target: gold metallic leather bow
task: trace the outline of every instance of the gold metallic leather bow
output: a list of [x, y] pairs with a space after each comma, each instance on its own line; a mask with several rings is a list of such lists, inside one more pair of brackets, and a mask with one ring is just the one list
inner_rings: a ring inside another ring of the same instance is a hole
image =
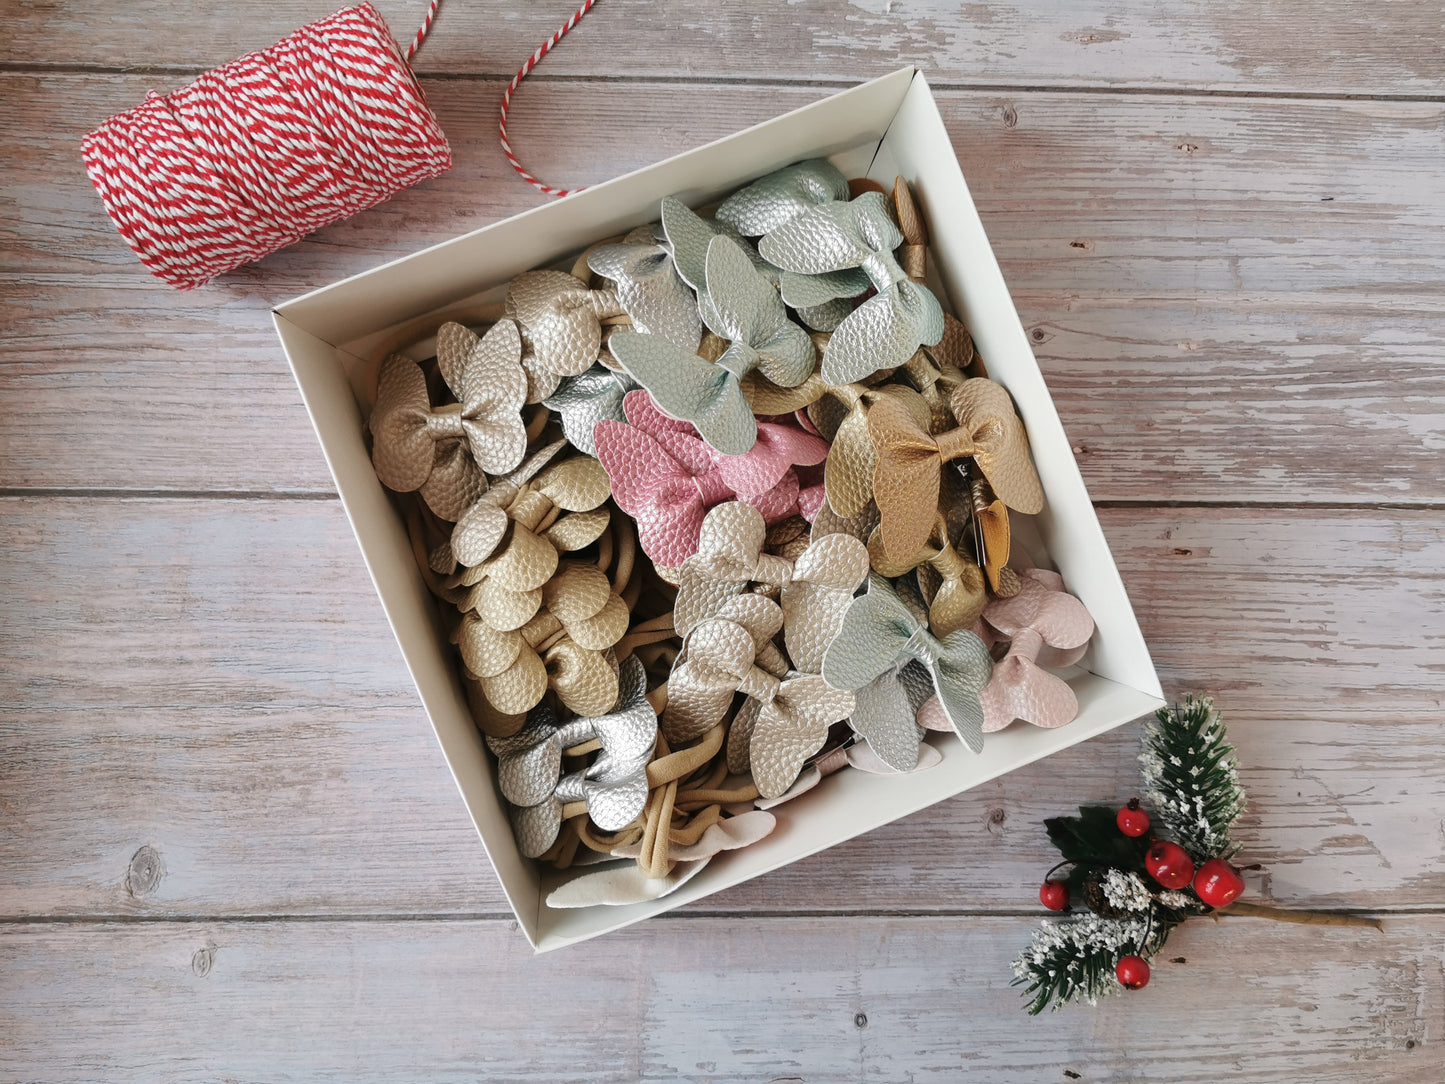
[[1027, 438], [1006, 391], [994, 382], [978, 378], [966, 381], [954, 391], [952, 404], [960, 426], [934, 437], [916, 416], [891, 399], [878, 402], [869, 409], [867, 425], [877, 456], [872, 489], [880, 512], [883, 549], [892, 564], [909, 562], [926, 541], [938, 509], [940, 474], [946, 462], [972, 456], [1000, 498], [1010, 507], [1030, 514], [1042, 510], [1042, 490], [1029, 455]]
[[381, 482], [398, 492], [420, 491], [430, 508], [444, 519], [455, 520], [488, 486], [483, 472], [500, 474], [516, 469], [526, 452], [526, 430], [519, 414], [526, 398], [526, 377], [520, 365], [521, 341], [515, 323], [500, 320], [481, 338], [458, 323], [444, 323], [437, 333], [438, 367], [458, 402], [432, 408], [423, 371], [417, 363], [400, 355], [388, 356], [381, 369], [376, 402], [368, 420], [373, 437], [373, 463]]

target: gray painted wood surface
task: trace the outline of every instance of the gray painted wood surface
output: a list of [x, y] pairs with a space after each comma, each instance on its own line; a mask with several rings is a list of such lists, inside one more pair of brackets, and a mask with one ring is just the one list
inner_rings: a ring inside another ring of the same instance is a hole
[[[1445, 302], [1445, 71], [1438, 4], [1122, 2], [957, 5], [928, 0], [657, 5], [607, 0], [520, 91], [512, 134], [530, 167], [565, 184], [601, 180], [910, 62], [925, 67], [1169, 691], [1212, 690], [1230, 720], [1252, 804], [1240, 832], [1257, 901], [1385, 915], [1385, 930], [1317, 929], [1239, 918], [1185, 928], [1146, 993], [1036, 1021], [1021, 1014], [1006, 968], [1036, 919], [1036, 883], [1051, 860], [1039, 821], [1080, 801], [1121, 801], [1135, 789], [1132, 726], [687, 910], [561, 955], [534, 960], [513, 925], [410, 686], [265, 315], [277, 300], [536, 204], [492, 140], [500, 79], [569, 13], [565, 6], [449, 2], [417, 67], [457, 154], [454, 172], [191, 295], [175, 293], [146, 276], [113, 232], [78, 163], [76, 140], [103, 117], [325, 13], [298, 0], [195, 6], [165, 0], [55, 5], [0, 1], [0, 150], [0, 881], [0, 1079], [1053, 1080], [1431, 1080], [1445, 1036], [1445, 605]], [[419, 5], [389, 0], [379, 6], [401, 33]]]

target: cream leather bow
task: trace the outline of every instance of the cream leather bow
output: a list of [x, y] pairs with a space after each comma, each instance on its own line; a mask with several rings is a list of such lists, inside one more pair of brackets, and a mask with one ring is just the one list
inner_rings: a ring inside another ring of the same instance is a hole
[[520, 365], [521, 342], [515, 324], [505, 319], [495, 324], [483, 339], [457, 323], [444, 324], [437, 333], [438, 366], [458, 403], [432, 408], [423, 371], [417, 363], [399, 355], [388, 356], [381, 369], [376, 402], [368, 420], [373, 437], [373, 464], [382, 483], [399, 492], [420, 491], [430, 507], [443, 519], [454, 520], [488, 487], [484, 473], [502, 474], [518, 466], [526, 452], [526, 431], [519, 414], [526, 397], [526, 377]]
[[602, 339], [601, 321], [626, 314], [614, 289], [591, 290], [586, 283], [568, 273], [554, 270], [539, 270], [522, 273], [509, 283], [504, 310], [519, 325], [523, 339], [540, 369], [561, 376], [581, 374], [598, 360]]

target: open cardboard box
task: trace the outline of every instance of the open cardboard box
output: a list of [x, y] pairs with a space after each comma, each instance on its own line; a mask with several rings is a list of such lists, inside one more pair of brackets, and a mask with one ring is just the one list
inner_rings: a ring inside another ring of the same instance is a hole
[[[1163, 704], [1160, 684], [1068, 443], [982, 227], [926, 80], [914, 69], [904, 69], [750, 129], [295, 299], [275, 310], [275, 323], [374, 582], [451, 770], [526, 937], [538, 951], [554, 950], [680, 906], [849, 839], [1150, 712]], [[1053, 564], [1098, 625], [1088, 653], [1069, 679], [1081, 707], [1076, 721], [1058, 730], [1042, 730], [1020, 723], [988, 737], [982, 755], [974, 755], [952, 734], [929, 737], [944, 753], [941, 765], [911, 776], [880, 776], [844, 771], [779, 809], [776, 832], [756, 845], [717, 856], [703, 872], [661, 900], [631, 906], [552, 910], [542, 901], [560, 877], [519, 856], [484, 741], [472, 720], [439, 607], [423, 585], [401, 516], [374, 474], [363, 438], [365, 360], [380, 341], [414, 318], [501, 296], [506, 282], [518, 273], [576, 253], [590, 243], [657, 219], [661, 198], [675, 194], [692, 206], [705, 204], [780, 166], [826, 155], [850, 178], [866, 174], [889, 188], [897, 174], [908, 179], [931, 230], [930, 275], [944, 302], [969, 327], [992, 378], [1008, 388], [1026, 425], [1046, 499], [1045, 511], [1030, 522], [1015, 516], [1015, 535], [1041, 564]]]

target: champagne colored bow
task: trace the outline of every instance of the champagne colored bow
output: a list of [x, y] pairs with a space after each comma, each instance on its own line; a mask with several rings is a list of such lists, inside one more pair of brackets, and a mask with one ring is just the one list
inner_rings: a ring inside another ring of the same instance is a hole
[[[516, 544], [537, 552], [544, 563], [549, 559], [546, 550], [529, 541], [517, 542], [522, 534], [531, 535], [549, 516], [562, 532], [596, 530], [590, 538], [560, 547], [567, 550], [577, 549], [595, 539], [608, 522], [605, 511], [584, 520], [568, 516], [558, 521], [553, 512], [592, 513], [607, 500], [611, 489], [608, 475], [596, 458], [577, 456], [541, 469], [562, 442], [556, 442], [528, 461], [527, 465], [481, 497], [456, 523], [449, 544], [432, 553], [431, 567], [442, 574], [452, 572], [458, 563], [470, 569], [480, 568], [497, 553], [510, 524], [516, 524], [508, 548]], [[479, 576], [464, 577], [461, 582], [469, 586], [479, 581]], [[555, 567], [554, 558], [541, 576], [545, 579]], [[536, 476], [530, 483], [525, 480], [530, 473]]]
[[718, 207], [716, 218], [748, 238], [769, 233], [810, 208], [848, 198], [848, 183], [842, 173], [826, 159], [812, 159], [789, 165], [763, 177], [729, 197]]
[[651, 243], [623, 243], [599, 246], [588, 253], [587, 264], [593, 272], [613, 281], [619, 302], [637, 331], [658, 336], [687, 351], [696, 351], [703, 332], [696, 299], [679, 276], [669, 252], [660, 245]]
[[662, 734], [674, 746], [694, 740], [724, 720], [736, 692], [756, 692], [765, 698], [773, 683], [788, 672], [787, 664], [771, 640], [782, 627], [782, 612], [778, 604], [761, 595], [743, 594], [726, 600], [717, 617], [701, 622], [687, 635], [668, 680], [668, 700], [661, 719]]
[[788, 319], [784, 304], [767, 278], [756, 270], [740, 243], [726, 237], [715, 237], [708, 246], [705, 268], [707, 289], [701, 309], [709, 329], [730, 343], [716, 364], [739, 378], [756, 369], [778, 387], [795, 387], [812, 375], [817, 359], [816, 347], [808, 333]]
[[544, 400], [544, 405], [559, 416], [564, 435], [573, 446], [589, 456], [596, 456], [593, 430], [597, 422], [605, 419], [620, 422], [624, 422], [623, 397], [638, 386], [626, 373], [613, 371], [599, 364], [581, 374], [561, 378], [556, 391]]
[[[600, 831], [617, 832], [636, 820], [646, 804], [648, 789], [646, 771], [657, 737], [657, 718], [646, 698], [645, 673], [639, 660], [631, 657], [620, 669], [618, 698], [608, 715], [580, 716], [559, 727], [550, 708], [542, 704], [531, 710], [525, 727], [510, 737], [487, 737], [487, 745], [498, 758], [498, 785], [505, 799], [513, 806], [511, 818], [519, 845], [525, 857], [538, 857], [552, 847], [565, 816], [575, 815], [575, 803], [580, 803]], [[562, 775], [563, 752], [595, 740], [600, 748], [590, 765]]]
[[432, 409], [424, 373], [416, 361], [393, 354], [382, 364], [376, 401], [368, 421], [373, 435], [373, 463], [381, 481], [398, 493], [420, 490], [431, 509], [444, 519], [455, 520], [488, 486], [483, 472], [498, 474], [517, 468], [526, 452], [526, 430], [519, 414], [526, 397], [526, 377], [520, 365], [521, 342], [516, 325], [503, 319], [480, 338], [456, 322], [444, 324], [437, 333], [437, 359], [442, 376], [459, 402]]
[[985, 733], [1002, 730], [1017, 718], [1043, 728], [1055, 728], [1071, 722], [1078, 714], [1078, 702], [1068, 683], [1038, 665], [1039, 654], [1046, 646], [1068, 655], [1050, 660], [1061, 665], [1077, 661], [1093, 632], [1094, 622], [1081, 601], [1064, 591], [1062, 578], [1056, 573], [1038, 568], [1022, 571], [1020, 589], [1013, 598], [992, 600], [983, 614], [987, 624], [1012, 642], [1007, 656], [994, 667], [993, 674], [982, 696]]
[[881, 400], [868, 409], [867, 428], [877, 455], [872, 490], [880, 512], [883, 549], [892, 564], [910, 562], [925, 543], [938, 509], [941, 470], [948, 461], [972, 456], [1001, 499], [1017, 510], [1035, 514], [1042, 509], [1042, 490], [1029, 456], [1027, 439], [1006, 391], [994, 382], [979, 378], [963, 382], [954, 393], [953, 405], [961, 426], [934, 437], [916, 415], [890, 399]]
[[[776, 467], [776, 455], [795, 454], [778, 448], [770, 434], [745, 465], [720, 456], [700, 440], [692, 426], [661, 414], [645, 391], [630, 392], [623, 401], [628, 425], [603, 419], [593, 428], [599, 459], [610, 477], [615, 501], [637, 522], [639, 541], [644, 551], [658, 566], [675, 567], [697, 551], [700, 530], [707, 509], [737, 495], [726, 479], [730, 477], [758, 491], [744, 498], [760, 510], [768, 523], [787, 518], [796, 509], [799, 490], [798, 477], [788, 469], [765, 489]], [[794, 438], [789, 436], [787, 448], [793, 448]], [[797, 441], [798, 448], [813, 446]]]
[[818, 675], [790, 671], [782, 679], [755, 668], [744, 690], [749, 697], [738, 711], [729, 732], [729, 768], [743, 759], [741, 750], [746, 749], [746, 761], [760, 795], [766, 799], [777, 798], [791, 787], [807, 760], [824, 747], [831, 725], [848, 717], [855, 709], [854, 693], [834, 688]]
[[524, 345], [529, 347], [536, 365], [547, 372], [561, 376], [582, 374], [598, 360], [602, 339], [601, 320], [625, 315], [625, 311], [615, 289], [591, 290], [586, 283], [566, 272], [550, 270], [524, 272], [510, 282], [505, 302], [505, 311], [520, 327]]
[[826, 203], [809, 210], [769, 232], [759, 243], [759, 254], [785, 271], [814, 275], [861, 267], [878, 293], [843, 319], [833, 332], [823, 359], [822, 376], [834, 386], [858, 381], [880, 370], [902, 366], [920, 346], [938, 344], [944, 333], [943, 312], [937, 300], [928, 288], [910, 280], [892, 254], [904, 238], [890, 217], [883, 195], [869, 191], [849, 203]]
[[596, 648], [577, 642], [551, 610], [544, 608], [519, 630], [509, 631], [496, 630], [474, 612], [465, 613], [453, 637], [470, 675], [476, 679], [486, 700], [499, 712], [512, 716], [527, 711], [538, 704], [550, 686], [569, 709], [580, 714], [599, 714], [616, 700], [618, 678], [604, 651], [626, 631], [628, 619], [627, 607], [607, 603], [593, 618], [574, 621], [572, 628]]
[[698, 553], [683, 562], [674, 609], [674, 627], [684, 636], [703, 621], [721, 614], [728, 601], [753, 586], [779, 595], [783, 616], [784, 642], [794, 670], [817, 674], [826, 650], [868, 568], [867, 550], [854, 538], [840, 533], [812, 539], [794, 561], [764, 552], [767, 531], [760, 512], [748, 505], [733, 501], [713, 507], [704, 521]]
[[978, 697], [988, 682], [993, 662], [979, 637], [967, 630], [958, 630], [940, 639], [933, 636], [883, 577], [870, 575], [868, 593], [852, 600], [838, 633], [825, 653], [821, 675], [835, 688], [859, 691], [896, 664], [911, 659], [919, 661], [929, 672], [944, 711], [961, 739], [975, 752], [982, 750], [983, 711]]

